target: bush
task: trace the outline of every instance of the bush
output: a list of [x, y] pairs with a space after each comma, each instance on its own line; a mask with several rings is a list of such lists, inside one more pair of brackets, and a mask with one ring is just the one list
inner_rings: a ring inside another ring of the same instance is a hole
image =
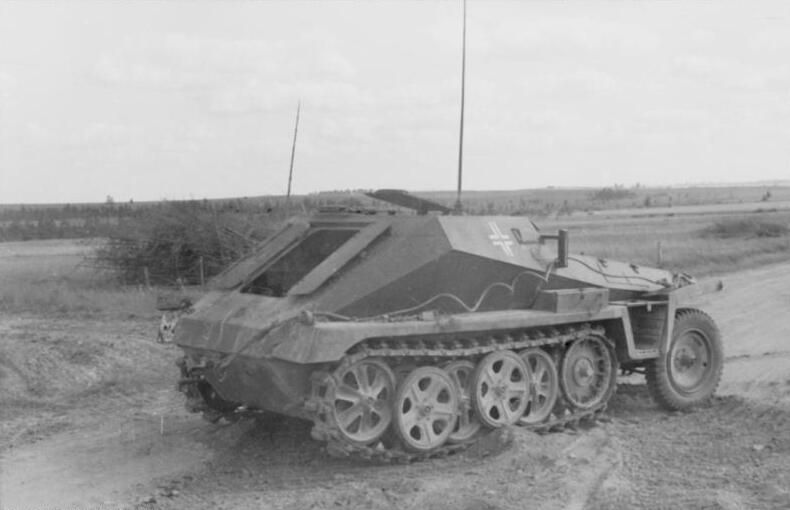
[[769, 220], [764, 218], [735, 218], [718, 221], [702, 230], [703, 237], [710, 237], [726, 239], [729, 238], [743, 238], [780, 237], [788, 234], [790, 231], [787, 224]]
[[177, 283], [190, 284], [201, 284], [201, 278], [208, 278], [218, 273], [230, 263], [246, 254], [259, 242], [273, 232], [278, 223], [265, 213], [247, 213], [231, 210], [218, 211], [206, 202], [190, 201], [165, 203], [118, 225], [117, 232], [110, 236], [105, 246], [98, 250], [96, 256], [98, 265], [115, 271], [124, 284], [134, 284], [173, 285]]
[[626, 199], [635, 197], [636, 193], [632, 191], [616, 185], [614, 188], [607, 187], [603, 188], [591, 194], [590, 198], [595, 201], [599, 201], [606, 202]]

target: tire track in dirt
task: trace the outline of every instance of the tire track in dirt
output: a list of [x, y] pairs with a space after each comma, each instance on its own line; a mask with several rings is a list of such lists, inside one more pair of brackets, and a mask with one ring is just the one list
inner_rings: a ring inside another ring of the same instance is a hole
[[774, 405], [790, 405], [790, 321], [790, 264], [784, 263], [723, 276], [725, 287], [722, 292], [707, 296], [702, 304], [722, 329], [726, 358], [724, 371], [718, 394], [723, 395], [736, 395]]
[[612, 410], [613, 421], [607, 427], [614, 438], [623, 457], [622, 466], [605, 479], [587, 507], [592, 510], [615, 509], [706, 508], [737, 509], [790, 509], [790, 409], [778, 408], [732, 396], [716, 398], [709, 406], [687, 413], [665, 413], [654, 406], [644, 386], [624, 386], [613, 401]]
[[198, 433], [202, 423], [197, 423], [192, 416], [181, 420], [171, 420], [166, 434], [161, 434], [158, 420], [139, 420], [89, 429], [72, 430], [47, 440], [7, 453], [0, 469], [0, 506], [6, 510], [36, 508], [119, 508], [128, 503], [128, 498], [123, 494], [135, 483], [181, 471], [199, 468], [210, 456], [209, 452], [191, 437]]

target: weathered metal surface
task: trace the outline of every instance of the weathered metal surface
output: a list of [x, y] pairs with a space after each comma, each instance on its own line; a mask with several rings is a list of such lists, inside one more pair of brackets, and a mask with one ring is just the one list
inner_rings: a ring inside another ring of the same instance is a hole
[[724, 283], [720, 280], [710, 280], [687, 286], [680, 288], [665, 288], [648, 294], [648, 297], [661, 296], [667, 297], [670, 293], [678, 304], [682, 304], [689, 303], [704, 295], [719, 292], [724, 289]]
[[372, 198], [385, 201], [399, 206], [411, 209], [423, 214], [433, 211], [445, 213], [451, 212], [450, 208], [429, 200], [420, 198], [410, 194], [402, 190], [388, 189], [387, 188], [365, 193]]
[[584, 310], [556, 313], [532, 310], [493, 311], [485, 313], [466, 313], [450, 315], [436, 315], [426, 320], [419, 320], [340, 322], [318, 322], [306, 324], [296, 315], [280, 323], [265, 334], [253, 317], [229, 317], [222, 326], [221, 334], [213, 330], [221, 328], [212, 321], [197, 321], [194, 316], [183, 318], [179, 327], [181, 335], [192, 334], [191, 347], [229, 354], [242, 351], [246, 357], [266, 359], [273, 358], [299, 363], [320, 363], [338, 361], [350, 347], [367, 338], [376, 338], [482, 332], [544, 326], [550, 326], [621, 318], [628, 311], [624, 306], [609, 306], [595, 313]]
[[231, 363], [224, 365], [214, 353], [197, 349], [185, 349], [187, 369], [192, 369], [196, 366], [202, 366], [209, 362], [205, 368], [192, 372], [198, 374], [214, 388], [223, 399], [234, 402], [243, 402], [250, 407], [264, 409], [294, 416], [301, 416], [303, 399], [310, 391], [310, 374], [313, 369], [311, 365], [298, 364], [274, 359], [252, 358], [242, 355], [233, 358]]
[[[558, 314], [528, 310], [498, 311], [482, 313], [469, 313], [437, 317], [433, 320], [421, 320], [390, 322], [365, 322], [355, 323], [335, 322], [317, 323], [313, 326], [302, 325], [295, 321], [283, 326], [281, 330], [271, 331], [272, 338], [282, 339], [271, 352], [271, 356], [290, 361], [313, 363], [336, 361], [352, 346], [368, 338], [411, 337], [432, 337], [437, 334], [452, 337], [458, 334], [472, 334], [534, 327], [555, 326], [621, 318], [626, 311], [625, 307], [611, 306], [595, 314], [583, 311], [578, 311]], [[284, 339], [298, 334], [304, 342], [289, 342]]]
[[[655, 342], [664, 340], [676, 302], [674, 295], [693, 296], [688, 281], [664, 270], [570, 254], [567, 267], [558, 267], [556, 243], [541, 243], [541, 234], [529, 220], [516, 217], [396, 216], [349, 214], [322, 214], [292, 222], [255, 252], [220, 275], [210, 292], [194, 306], [194, 311], [180, 320], [174, 340], [186, 353], [189, 377], [198, 374], [224, 399], [251, 407], [299, 416], [309, 395], [311, 374], [338, 365], [359, 345], [371, 340], [399, 341], [405, 355], [421, 353], [408, 349], [409, 341], [448, 341], [462, 354], [464, 339], [507, 336], [537, 328], [563, 329], [591, 323], [605, 325], [624, 361], [656, 357]], [[641, 324], [642, 312], [629, 312], [629, 308], [658, 306], [670, 302], [663, 328], [643, 338], [635, 334], [631, 322]], [[311, 252], [317, 231], [332, 243]], [[274, 291], [267, 286], [270, 276], [278, 281]], [[281, 276], [291, 267], [298, 268], [288, 277]], [[286, 259], [293, 254], [293, 265]]]
[[609, 301], [609, 293], [608, 289], [581, 287], [577, 289], [566, 289], [543, 291], [539, 292], [533, 308], [539, 310], [557, 313], [575, 311], [585, 311], [596, 313], [605, 307]]

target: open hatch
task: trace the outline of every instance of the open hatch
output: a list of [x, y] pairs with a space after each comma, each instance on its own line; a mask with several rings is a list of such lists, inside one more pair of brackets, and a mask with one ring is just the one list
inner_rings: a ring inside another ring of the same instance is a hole
[[242, 293], [276, 297], [311, 294], [378, 238], [390, 230], [390, 222], [383, 219], [375, 222], [343, 221], [321, 221], [308, 224], [302, 223], [291, 223], [273, 236], [252, 254], [233, 265], [217, 277], [214, 286], [223, 289], [235, 288], [240, 285]]

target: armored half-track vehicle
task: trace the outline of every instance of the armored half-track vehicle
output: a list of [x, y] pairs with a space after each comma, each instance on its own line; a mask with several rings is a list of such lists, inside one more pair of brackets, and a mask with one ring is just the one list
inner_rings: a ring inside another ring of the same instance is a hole
[[620, 369], [645, 374], [651, 395], [667, 409], [684, 409], [710, 399], [721, 377], [723, 356], [720, 333], [709, 315], [688, 305], [700, 292], [713, 291], [684, 274], [570, 253], [568, 233], [545, 234], [525, 217], [448, 215], [444, 207], [400, 192], [383, 190], [372, 196], [419, 210], [420, 214], [395, 214], [334, 210], [292, 220], [251, 254], [214, 279], [211, 289], [178, 324], [174, 340], [183, 350], [180, 385], [190, 408], [215, 419], [245, 412], [278, 413], [313, 421], [312, 437], [327, 442], [331, 452], [372, 457], [425, 457], [462, 449], [487, 430], [518, 424], [541, 432], [595, 417], [604, 410], [614, 391]]

